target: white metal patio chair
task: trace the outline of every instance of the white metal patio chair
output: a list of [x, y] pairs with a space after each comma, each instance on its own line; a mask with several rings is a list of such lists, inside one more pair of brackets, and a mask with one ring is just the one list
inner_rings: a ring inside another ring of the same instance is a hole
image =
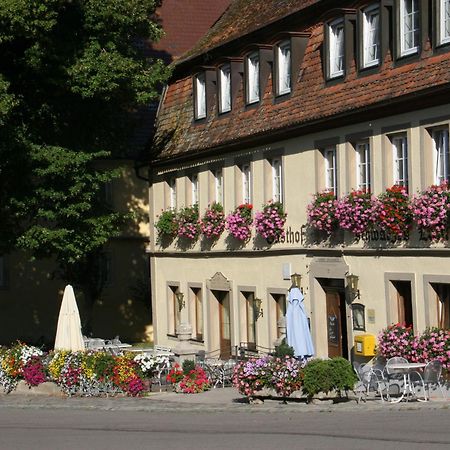
[[434, 386], [436, 390], [439, 389], [443, 398], [446, 399], [446, 395], [442, 381], [441, 374], [442, 376], [442, 365], [440, 361], [436, 360], [427, 363], [422, 374], [418, 372], [413, 372], [415, 377], [414, 386], [420, 385], [424, 392], [424, 400], [426, 401], [430, 400], [430, 387]]
[[379, 369], [373, 369], [373, 367], [369, 365], [365, 364], [354, 363], [354, 369], [357, 375], [359, 380], [354, 390], [358, 397], [357, 402], [360, 403], [364, 396], [364, 401], [366, 401], [371, 392], [379, 395], [382, 401], [384, 401], [383, 390], [387, 388], [383, 374]]

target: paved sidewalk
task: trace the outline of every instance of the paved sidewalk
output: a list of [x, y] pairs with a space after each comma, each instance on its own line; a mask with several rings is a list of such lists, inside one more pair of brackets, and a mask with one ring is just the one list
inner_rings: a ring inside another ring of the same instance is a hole
[[87, 397], [74, 397], [70, 398], [60, 395], [41, 395], [22, 393], [6, 394], [0, 394], [0, 408], [31, 408], [38, 409], [42, 408], [61, 409], [111, 410], [138, 411], [177, 411], [184, 412], [207, 411], [216, 412], [220, 411], [253, 412], [277, 412], [281, 413], [322, 411], [323, 412], [344, 411], [383, 410], [450, 409], [450, 399], [443, 400], [437, 398], [427, 403], [414, 401], [391, 404], [370, 398], [366, 403], [357, 404], [351, 395], [349, 401], [342, 401], [334, 404], [332, 400], [316, 400], [314, 404], [306, 404], [305, 399], [291, 400], [285, 404], [278, 398], [268, 398], [257, 404], [249, 404], [243, 396], [238, 393], [236, 389], [231, 388], [219, 388], [198, 394], [179, 394], [171, 392], [155, 392], [141, 398], [131, 398], [122, 396], [101, 398]]

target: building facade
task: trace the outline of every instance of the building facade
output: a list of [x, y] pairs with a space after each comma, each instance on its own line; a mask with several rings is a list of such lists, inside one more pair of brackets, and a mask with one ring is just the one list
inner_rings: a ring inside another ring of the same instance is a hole
[[[356, 239], [349, 233], [335, 233], [325, 239], [317, 239], [317, 233], [308, 226], [307, 208], [316, 193], [327, 191], [339, 196], [360, 189], [377, 195], [396, 184], [412, 195], [449, 179], [450, 2], [413, 0], [343, 1], [336, 10], [333, 1], [288, 1], [279, 9], [276, 1], [236, 1], [193, 50], [179, 60], [161, 106], [151, 168], [150, 209], [151, 242], [149, 246], [155, 342], [175, 346], [178, 325], [187, 323], [192, 326], [191, 344], [200, 350], [219, 351], [224, 357], [237, 346], [272, 348], [280, 335], [279, 321], [285, 313], [287, 296], [292, 274], [299, 273], [317, 355], [351, 357], [356, 335], [368, 333], [374, 335], [389, 324], [403, 322], [420, 332], [428, 326], [450, 326], [450, 273], [448, 241], [432, 243], [427, 236], [413, 228], [406, 238], [398, 242], [385, 233], [374, 231]], [[245, 244], [232, 239], [227, 230], [214, 242], [201, 236], [195, 242], [159, 240], [155, 225], [162, 211], [197, 204], [201, 216], [214, 201], [222, 204], [226, 213], [247, 202], [258, 212], [267, 201], [281, 202], [288, 214], [283, 238], [278, 242], [269, 242], [254, 232]], [[358, 289], [349, 289], [349, 274], [358, 276]]]

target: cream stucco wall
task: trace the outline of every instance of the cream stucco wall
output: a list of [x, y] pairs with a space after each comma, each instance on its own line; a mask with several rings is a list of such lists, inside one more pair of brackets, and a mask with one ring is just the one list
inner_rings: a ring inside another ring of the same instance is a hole
[[[320, 151], [327, 142], [334, 142], [338, 152], [338, 175], [339, 195], [356, 188], [354, 143], [363, 137], [370, 142], [372, 190], [376, 195], [393, 185], [391, 135], [401, 132], [406, 133], [408, 138], [409, 190], [412, 194], [433, 184], [432, 150], [430, 128], [450, 125], [449, 105], [411, 112], [325, 131], [221, 156], [155, 169], [150, 196], [152, 207], [151, 228], [161, 210], [169, 206], [166, 179], [177, 176], [177, 208], [189, 204], [189, 174], [198, 172], [200, 193], [199, 208], [201, 214], [213, 199], [210, 184], [210, 168], [222, 165], [224, 169], [225, 200], [224, 207], [227, 213], [240, 204], [239, 164], [243, 161], [251, 161], [253, 180], [253, 205], [257, 211], [271, 196], [271, 183], [268, 170], [270, 158], [275, 155], [283, 157], [284, 204], [288, 214], [285, 242], [269, 245], [255, 235], [243, 248], [228, 240], [226, 231], [214, 246], [206, 246], [202, 240], [191, 246], [183, 246], [176, 240], [169, 245], [162, 246], [152, 237], [150, 245], [155, 336], [157, 342], [169, 344], [175, 339], [167, 336], [167, 284], [169, 280], [179, 283], [179, 289], [185, 293], [189, 282], [201, 283], [205, 305], [205, 343], [195, 343], [212, 351], [217, 344], [217, 318], [208, 312], [208, 302], [213, 303], [206, 282], [218, 271], [230, 281], [232, 309], [232, 341], [236, 346], [242, 339], [241, 308], [236, 304], [239, 298], [239, 286], [251, 287], [262, 300], [264, 311], [270, 311], [268, 289], [289, 289], [290, 282], [282, 277], [283, 264], [291, 264], [291, 271], [302, 274], [307, 307], [310, 314], [313, 335], [319, 356], [327, 356], [325, 294], [318, 279], [327, 278], [344, 280], [346, 272], [359, 275], [360, 301], [366, 308], [366, 332], [376, 334], [389, 323], [395, 321], [396, 310], [393, 306], [395, 292], [391, 281], [405, 280], [411, 283], [414, 324], [416, 332], [436, 323], [436, 302], [430, 289], [430, 280], [450, 283], [449, 249], [440, 244], [432, 246], [418, 239], [417, 233], [413, 233], [408, 242], [392, 246], [373, 235], [370, 241], [353, 243], [350, 235], [337, 240], [316, 244], [310, 243], [306, 230], [306, 207], [315, 192], [324, 188], [323, 164]], [[273, 317], [265, 314], [257, 323], [257, 340], [259, 345], [273, 347]], [[352, 346], [354, 333], [352, 329], [350, 299], [346, 306], [349, 350]], [[182, 310], [182, 321], [190, 321], [186, 310]], [[369, 322], [367, 310], [371, 310]]]

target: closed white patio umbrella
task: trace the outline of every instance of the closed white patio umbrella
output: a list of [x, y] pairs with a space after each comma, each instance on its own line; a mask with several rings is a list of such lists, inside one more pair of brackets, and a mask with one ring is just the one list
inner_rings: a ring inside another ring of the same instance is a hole
[[82, 334], [80, 317], [73, 289], [70, 284], [65, 287], [58, 320], [55, 342], [55, 350], [62, 350], [79, 351], [84, 350], [84, 343]]
[[303, 305], [304, 297], [301, 291], [298, 287], [292, 287], [288, 296], [288, 305], [286, 315], [287, 342], [294, 350], [294, 356], [300, 359], [304, 360], [310, 357], [314, 356], [314, 348], [311, 335], [309, 328], [307, 316]]

